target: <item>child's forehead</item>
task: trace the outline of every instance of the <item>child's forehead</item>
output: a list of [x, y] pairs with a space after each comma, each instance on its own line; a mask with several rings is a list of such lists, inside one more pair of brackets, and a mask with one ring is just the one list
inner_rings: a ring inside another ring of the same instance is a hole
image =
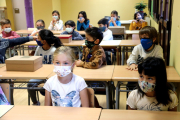
[[12, 26], [9, 24], [5, 24], [2, 26], [7, 27]]
[[66, 53], [60, 53], [56, 55], [54, 60], [61, 61], [72, 61], [71, 57], [69, 57], [71, 56]]

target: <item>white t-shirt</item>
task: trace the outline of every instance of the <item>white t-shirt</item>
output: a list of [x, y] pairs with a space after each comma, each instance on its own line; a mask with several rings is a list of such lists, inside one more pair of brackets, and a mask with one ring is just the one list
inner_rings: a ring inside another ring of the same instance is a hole
[[44, 90], [45, 89], [51, 93], [52, 105], [54, 106], [71, 107], [81, 107], [80, 91], [81, 91], [87, 87], [87, 86], [84, 79], [81, 77], [74, 74], [72, 79], [69, 83], [65, 84], [62, 84], [58, 79], [57, 75], [55, 75], [48, 79], [44, 86]]
[[104, 41], [113, 40], [113, 38], [112, 31], [108, 29], [107, 31], [103, 32], [103, 39]]
[[152, 57], [161, 58], [163, 59], [163, 50], [161, 46], [159, 45], [155, 45], [153, 49], [151, 51], [147, 52], [145, 51], [141, 44], [140, 44], [136, 46], [135, 46], [133, 50], [131, 55], [129, 57], [127, 61], [127, 64], [128, 66], [133, 63], [137, 64], [148, 57]]
[[55, 52], [56, 48], [53, 46], [51, 46], [49, 50], [44, 50], [42, 47], [38, 46], [35, 52], [34, 56], [42, 56], [43, 58], [43, 64], [52, 64], [53, 62], [52, 63], [53, 59], [54, 50]]
[[50, 30], [54, 30], [58, 31], [63, 30], [63, 22], [64, 21], [60, 20], [59, 21], [58, 20], [54, 26], [52, 25], [52, 21], [51, 21], [49, 26], [48, 29]]
[[149, 97], [145, 95], [141, 98], [139, 93], [138, 92], [137, 88], [136, 90], [133, 90], [130, 94], [127, 100], [127, 105], [131, 106], [130, 107], [130, 108], [140, 110], [156, 111], [168, 111], [168, 109], [172, 109], [178, 105], [178, 100], [176, 94], [172, 91], [170, 91], [170, 98], [172, 101], [172, 102], [165, 106], [163, 104], [155, 105], [158, 103], [155, 97]]
[[31, 35], [38, 31], [36, 28], [31, 34]]

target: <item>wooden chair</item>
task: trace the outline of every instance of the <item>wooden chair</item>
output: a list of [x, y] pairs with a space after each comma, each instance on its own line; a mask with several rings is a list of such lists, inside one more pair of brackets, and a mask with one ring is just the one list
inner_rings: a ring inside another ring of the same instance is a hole
[[113, 35], [124, 35], [125, 37], [125, 26], [109, 26], [108, 29], [110, 29], [112, 31]]
[[94, 107], [94, 90], [91, 88], [87, 88], [88, 96], [90, 104], [90, 107]]
[[9, 103], [10, 103], [10, 87], [9, 83], [1, 83], [0, 85]]

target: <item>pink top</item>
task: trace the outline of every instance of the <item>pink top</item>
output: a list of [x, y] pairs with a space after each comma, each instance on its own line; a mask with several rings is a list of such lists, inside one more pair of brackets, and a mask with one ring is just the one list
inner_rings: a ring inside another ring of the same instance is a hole
[[7, 33], [3, 31], [2, 32], [2, 37], [5, 38], [11, 39], [20, 37], [20, 35], [19, 35], [14, 31], [10, 31], [12, 32]]

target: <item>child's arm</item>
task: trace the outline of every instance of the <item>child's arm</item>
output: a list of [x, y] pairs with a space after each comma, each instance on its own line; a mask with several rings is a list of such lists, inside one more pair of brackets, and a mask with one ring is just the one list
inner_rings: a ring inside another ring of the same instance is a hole
[[84, 88], [84, 89], [80, 91], [80, 95], [82, 107], [89, 107], [89, 102], [88, 95], [87, 88]]
[[77, 23], [77, 30], [79, 31], [82, 25], [82, 22], [81, 24], [78, 20]]
[[133, 50], [131, 55], [129, 57], [127, 61], [128, 68], [126, 69], [131, 70], [137, 70], [137, 64], [136, 66], [137, 61], [138, 51], [138, 46], [135, 46]]
[[12, 31], [12, 35], [10, 37], [6, 37], [7, 39], [11, 39], [18, 38], [21, 36], [19, 35], [14, 31]]
[[121, 26], [121, 22], [119, 20], [117, 23], [117, 26]]
[[53, 25], [51, 20], [49, 27], [47, 28], [50, 30], [52, 30], [53, 29]]
[[135, 30], [135, 26], [132, 25], [134, 25], [134, 21], [132, 21], [130, 25], [129, 30]]
[[45, 90], [45, 104], [43, 105], [48, 106], [52, 106], [51, 93], [49, 91]]
[[82, 25], [85, 30], [89, 27], [89, 23], [90, 21], [88, 20], [86, 25], [83, 21]]
[[58, 24], [57, 21], [54, 27], [55, 30], [62, 30], [63, 26], [63, 21], [61, 20], [60, 19]]
[[73, 39], [74, 40], [83, 40], [83, 37], [77, 32], [76, 31]]
[[128, 104], [128, 110], [138, 110], [136, 109], [131, 108]]

